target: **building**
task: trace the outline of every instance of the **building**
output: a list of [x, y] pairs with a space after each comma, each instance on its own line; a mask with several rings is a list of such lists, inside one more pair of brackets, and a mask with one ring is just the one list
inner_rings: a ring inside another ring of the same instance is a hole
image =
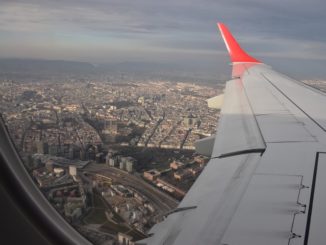
[[175, 186], [166, 181], [161, 178], [157, 178], [157, 182], [161, 184], [166, 187], [170, 188], [174, 191], [173, 192], [177, 197], [182, 198], [186, 195], [186, 192]]
[[71, 155], [70, 150], [70, 145], [68, 144], [64, 144], [61, 148], [61, 155], [66, 158], [70, 158], [70, 153]]
[[32, 160], [31, 163], [30, 167], [33, 168], [38, 168], [42, 166], [43, 165], [42, 161], [39, 157], [34, 154], [31, 160]]
[[64, 212], [65, 216], [73, 222], [77, 221], [80, 216], [81, 218], [82, 212], [82, 208], [83, 206], [79, 203], [69, 202], [64, 205]]
[[143, 174], [144, 178], [151, 181], [155, 181], [160, 175], [161, 173], [155, 169], [147, 171], [146, 170]]
[[170, 163], [170, 168], [175, 169], [173, 170], [177, 170], [184, 167], [184, 163], [177, 161], [172, 161], [174, 162]]
[[192, 167], [194, 168], [190, 168], [189, 171], [190, 171], [192, 175], [196, 176], [202, 171], [202, 167]]
[[119, 232], [118, 235], [118, 244], [121, 245], [133, 245], [135, 244], [133, 240], [133, 237], [129, 235], [122, 233]]
[[47, 171], [52, 172], [54, 167], [54, 161], [53, 160], [49, 160], [45, 162], [45, 166], [47, 170]]
[[51, 145], [49, 146], [49, 150], [48, 150], [50, 155], [55, 156], [58, 154], [58, 149], [57, 145]]
[[136, 161], [137, 160], [132, 157], [124, 157], [123, 160], [125, 163], [125, 170], [128, 172], [133, 172], [134, 166], [136, 162]]
[[70, 145], [68, 156], [69, 159], [74, 159], [74, 155], [75, 157], [74, 152], [74, 148], [71, 146]]
[[122, 159], [119, 163], [119, 167], [121, 170], [125, 170], [125, 161], [122, 161]]
[[139, 104], [144, 105], [145, 101], [145, 100], [144, 96], [140, 96], [137, 101]]
[[110, 158], [109, 161], [109, 166], [114, 167], [116, 167], [118, 164], [118, 159], [116, 158]]
[[195, 162], [201, 165], [203, 165], [206, 161], [207, 158], [201, 155], [199, 155], [195, 157], [194, 160]]
[[42, 154], [47, 154], [49, 153], [49, 149], [48, 144], [44, 142], [42, 141], [43, 140], [39, 141], [36, 143], [37, 153]]
[[109, 149], [107, 154], [108, 155], [106, 156], [113, 157], [117, 155], [118, 155], [119, 152], [115, 150]]
[[54, 185], [57, 178], [52, 172], [47, 172], [46, 169], [38, 169], [33, 171], [33, 176], [38, 184], [40, 188], [47, 187]]
[[118, 165], [118, 157], [117, 155], [112, 153], [113, 152], [109, 152], [106, 156], [105, 159], [106, 157], [106, 164], [111, 167], [117, 167]]
[[192, 175], [192, 173], [188, 170], [181, 169], [181, 170], [176, 171], [174, 174], [174, 178], [177, 180], [183, 180], [188, 177]]
[[120, 160], [119, 164], [119, 168], [126, 171], [131, 172], [133, 171], [135, 163], [136, 163], [136, 159], [135, 159], [132, 157], [121, 157]]
[[64, 175], [65, 171], [63, 168], [55, 167], [54, 169], [53, 167], [53, 173], [57, 176], [55, 177], [60, 177]]
[[73, 176], [77, 176], [77, 167], [73, 165], [70, 165], [69, 168], [69, 175]]
[[97, 154], [96, 150], [97, 150], [95, 146], [92, 145], [88, 147], [85, 152], [85, 159], [90, 160], [95, 160], [96, 156], [96, 152]]
[[77, 146], [73, 144], [71, 144], [70, 143], [69, 148], [68, 158], [72, 160], [73, 159], [79, 158], [80, 147]]
[[126, 171], [130, 173], [131, 172], [133, 172], [133, 168], [134, 162], [132, 161], [127, 161], [126, 164]]
[[200, 122], [199, 118], [196, 117], [191, 114], [189, 115], [183, 119], [183, 123], [185, 127], [190, 128], [194, 127], [195, 126], [199, 124], [197, 123], [201, 123]]
[[86, 160], [86, 154], [84, 150], [82, 149], [80, 149], [80, 155], [79, 153], [80, 157], [79, 155], [80, 159], [81, 160], [83, 161]]
[[101, 152], [96, 154], [95, 159], [96, 163], [102, 163], [104, 159], [104, 153]]

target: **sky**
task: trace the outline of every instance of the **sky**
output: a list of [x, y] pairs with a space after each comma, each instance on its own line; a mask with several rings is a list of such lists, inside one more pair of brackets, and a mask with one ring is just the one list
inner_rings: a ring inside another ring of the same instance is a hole
[[229, 61], [225, 47], [216, 27], [216, 22], [223, 22], [228, 26], [242, 46], [246, 50], [253, 56], [281, 71], [298, 78], [326, 78], [326, 2], [322, 0], [303, 1], [299, 0], [190, 0], [166, 0], [162, 1], [146, 0], [58, 0], [54, 1], [38, 0], [0, 0], [0, 58], [33, 58], [87, 61], [95, 64], [100, 63], [139, 62], [175, 64], [177, 66], [186, 66], [200, 71], [221, 72], [228, 70]]

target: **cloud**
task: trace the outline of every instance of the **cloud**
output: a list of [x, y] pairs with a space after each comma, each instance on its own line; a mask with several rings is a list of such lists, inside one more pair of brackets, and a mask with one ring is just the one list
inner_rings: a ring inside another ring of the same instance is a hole
[[110, 62], [125, 60], [132, 59], [141, 59], [159, 61], [160, 57], [171, 55], [170, 59], [182, 62], [180, 55], [190, 62], [190, 57], [194, 54], [193, 61], [199, 58], [204, 61], [211, 62], [210, 55], [225, 53], [225, 49], [219, 36], [215, 25], [217, 21], [224, 21], [235, 34], [244, 48], [261, 58], [270, 57], [301, 59], [310, 59], [324, 61], [326, 56], [324, 24], [326, 20], [324, 12], [326, 4], [320, 0], [305, 1], [299, 0], [276, 0], [272, 1], [250, 0], [204, 0], [200, 1], [191, 0], [167, 1], [133, 0], [64, 0], [53, 1], [29, 0], [20, 0], [12, 1], [2, 0], [0, 11], [0, 35], [4, 37], [0, 41], [0, 56], [17, 56], [21, 54], [30, 56], [38, 52], [38, 46], [42, 48], [42, 52], [38, 53], [38, 57], [50, 58], [57, 54], [64, 54], [65, 58], [71, 55], [71, 59], [78, 59], [90, 57], [94, 61], [105, 61], [105, 51], [116, 55], [107, 55], [106, 61]]

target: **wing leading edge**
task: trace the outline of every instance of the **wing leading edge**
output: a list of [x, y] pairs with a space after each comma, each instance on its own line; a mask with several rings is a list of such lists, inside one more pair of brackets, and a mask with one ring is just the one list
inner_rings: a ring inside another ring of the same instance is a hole
[[162, 222], [154, 226], [150, 232], [152, 236], [136, 244], [182, 245], [211, 244], [245, 245], [260, 244], [322, 244], [324, 240], [322, 227], [326, 227], [326, 201], [321, 190], [326, 184], [326, 144], [326, 112], [322, 107], [326, 102], [326, 95], [319, 91], [274, 71], [269, 67], [244, 52], [224, 24], [220, 23], [218, 25], [227, 48], [233, 65], [232, 73], [233, 79], [227, 82], [221, 114], [216, 137], [204, 142], [214, 142], [213, 146], [207, 151], [212, 153], [211, 159], [202, 173], [179, 205], [178, 212], [173, 212]]

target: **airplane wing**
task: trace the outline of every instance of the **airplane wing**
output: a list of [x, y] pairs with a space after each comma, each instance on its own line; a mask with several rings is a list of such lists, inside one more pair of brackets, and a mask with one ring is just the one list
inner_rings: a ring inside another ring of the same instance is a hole
[[[176, 210], [167, 216], [165, 220], [152, 228], [150, 237], [136, 244], [178, 245], [219, 244], [227, 245], [280, 244], [303, 245], [325, 244], [326, 210], [326, 146], [326, 95], [320, 91], [277, 72], [268, 66], [244, 52], [224, 24], [220, 23], [218, 25], [231, 59], [233, 67], [231, 80], [226, 83], [225, 93], [216, 137], [198, 143], [198, 149], [211, 154], [211, 159], [203, 171]], [[209, 142], [215, 142], [210, 147]]]

